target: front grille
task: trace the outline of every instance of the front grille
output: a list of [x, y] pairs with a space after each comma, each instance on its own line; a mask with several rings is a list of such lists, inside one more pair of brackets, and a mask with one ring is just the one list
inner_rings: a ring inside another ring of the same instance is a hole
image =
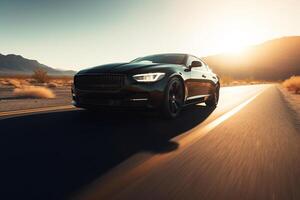
[[94, 75], [79, 75], [75, 76], [74, 81], [74, 82], [76, 89], [85, 90], [93, 90], [102, 91], [117, 90], [121, 89], [124, 85], [125, 80], [125, 76], [120, 74], [96, 74]]

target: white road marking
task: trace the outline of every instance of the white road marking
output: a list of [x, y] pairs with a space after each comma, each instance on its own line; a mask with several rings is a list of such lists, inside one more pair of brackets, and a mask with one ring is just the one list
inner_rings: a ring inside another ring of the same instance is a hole
[[264, 90], [262, 91], [246, 101], [241, 104], [228, 112], [221, 116], [204, 127], [204, 131], [207, 132], [211, 131], [213, 129], [223, 122], [228, 119], [232, 116], [237, 113], [248, 104], [251, 102], [263, 92]]
[[[236, 107], [222, 115], [216, 119], [206, 125], [198, 130], [196, 130], [186, 136], [182, 138], [177, 141], [180, 145], [181, 146], [185, 145], [192, 142], [192, 141], [195, 142], [202, 137], [206, 135], [212, 130], [235, 114], [237, 113], [261, 94], [265, 91], [268, 87], [263, 89], [260, 92], [244, 102], [240, 104]], [[174, 138], [175, 140], [177, 139], [175, 138]]]

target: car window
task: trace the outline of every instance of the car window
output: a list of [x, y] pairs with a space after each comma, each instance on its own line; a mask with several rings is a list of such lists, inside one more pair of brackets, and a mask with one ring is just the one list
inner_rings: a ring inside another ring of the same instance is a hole
[[198, 61], [202, 63], [202, 66], [198, 67], [195, 67], [192, 69], [197, 70], [207, 71], [207, 69], [205, 63], [201, 60], [200, 59], [193, 56], [189, 56], [187, 60], [187, 64], [185, 65], [190, 66], [191, 66], [192, 62], [194, 61]]
[[187, 67], [191, 66], [192, 62], [195, 61], [200, 61], [198, 60], [194, 57], [192, 56], [188, 56], [187, 62], [186, 65]]
[[138, 58], [130, 62], [133, 63], [141, 62], [152, 63], [156, 63], [173, 64], [184, 64], [185, 56], [184, 54], [161, 54], [157, 55], [154, 55]]

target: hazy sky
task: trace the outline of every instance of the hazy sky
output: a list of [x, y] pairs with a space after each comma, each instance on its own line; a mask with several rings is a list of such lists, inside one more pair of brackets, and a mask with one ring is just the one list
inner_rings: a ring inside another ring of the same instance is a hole
[[235, 51], [245, 46], [262, 42], [271, 39], [291, 35], [300, 35], [300, 0], [156, 0], [51, 0], [0, 0], [0, 54], [20, 54], [28, 58], [36, 59], [42, 63], [56, 68], [73, 69], [79, 69], [111, 62], [128, 61], [137, 57], [149, 54], [169, 52], [188, 52], [200, 57], [225, 51]]

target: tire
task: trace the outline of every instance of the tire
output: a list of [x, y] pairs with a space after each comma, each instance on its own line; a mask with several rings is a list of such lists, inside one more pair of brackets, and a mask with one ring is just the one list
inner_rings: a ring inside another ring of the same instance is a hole
[[211, 95], [211, 96], [206, 102], [205, 100], [205, 104], [209, 107], [216, 107], [218, 103], [219, 99], [219, 87], [217, 87]]
[[179, 115], [182, 109], [184, 101], [184, 86], [182, 82], [179, 78], [175, 77], [171, 79], [170, 80], [165, 90], [163, 106], [163, 108], [162, 110], [165, 117], [166, 118], [170, 119], [175, 118]]

